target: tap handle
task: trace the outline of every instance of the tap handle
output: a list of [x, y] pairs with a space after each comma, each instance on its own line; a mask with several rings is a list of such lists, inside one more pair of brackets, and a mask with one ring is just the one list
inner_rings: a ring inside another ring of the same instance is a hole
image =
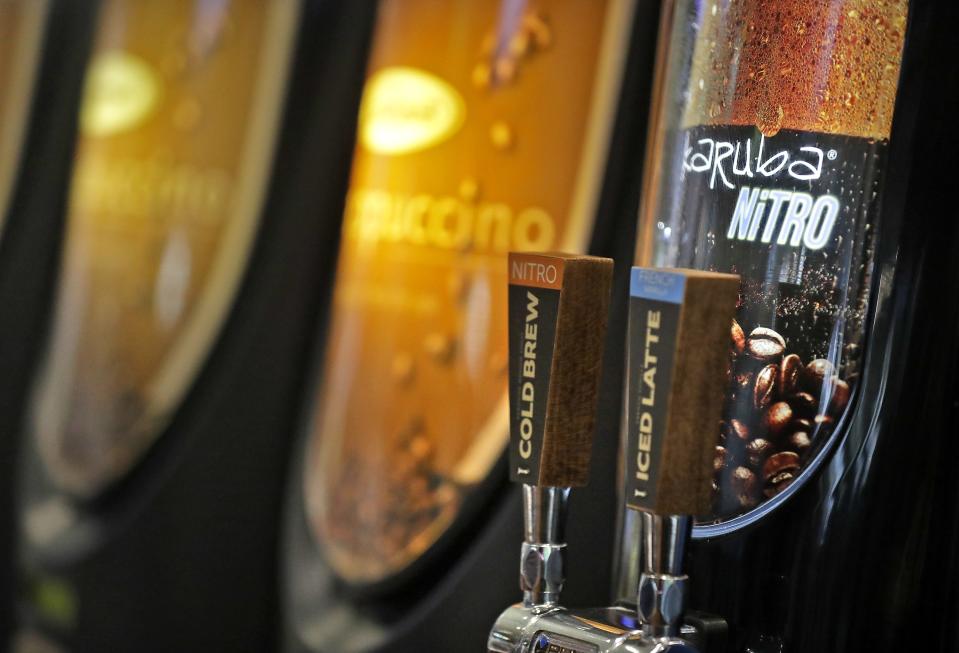
[[710, 506], [715, 430], [721, 414], [726, 376], [728, 329], [734, 315], [741, 280], [735, 275], [680, 269], [651, 269], [634, 267], [631, 272], [627, 366], [627, 396], [626, 503], [630, 508], [659, 515], [693, 515], [706, 513]]
[[555, 253], [536, 254], [510, 253], [509, 258], [509, 324], [510, 480], [528, 485], [566, 488], [587, 484], [613, 269], [612, 259], [589, 256]]

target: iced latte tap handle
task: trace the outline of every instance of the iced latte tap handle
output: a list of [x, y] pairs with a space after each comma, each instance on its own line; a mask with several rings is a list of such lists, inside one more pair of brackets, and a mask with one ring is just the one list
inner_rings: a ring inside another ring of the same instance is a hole
[[733, 320], [740, 283], [739, 276], [688, 270], [634, 268], [631, 273], [627, 373], [627, 429], [625, 491], [627, 507], [642, 512], [644, 566], [636, 602], [644, 632], [651, 637], [678, 637], [684, 608], [687, 579], [682, 567], [693, 516], [710, 510], [715, 428], [720, 418], [725, 388], [729, 326]]
[[557, 604], [564, 579], [565, 513], [570, 488], [587, 484], [613, 268], [612, 259], [557, 253], [535, 254], [511, 253], [509, 257], [509, 333], [510, 479], [524, 486], [524, 542], [522, 548], [520, 582], [526, 606], [545, 606]]

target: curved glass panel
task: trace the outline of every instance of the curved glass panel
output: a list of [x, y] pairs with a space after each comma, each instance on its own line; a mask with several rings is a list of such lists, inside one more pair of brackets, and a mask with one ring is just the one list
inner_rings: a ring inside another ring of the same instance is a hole
[[739, 273], [743, 278], [737, 318], [731, 329], [728, 399], [717, 435], [714, 513], [703, 521], [725, 520], [749, 511], [788, 488], [827, 440], [848, 407], [858, 378], [872, 279], [877, 210], [896, 94], [907, 13], [907, 0], [721, 0], [702, 2], [680, 0], [676, 6], [658, 118], [642, 219], [647, 250], [638, 257], [654, 264]]
[[35, 410], [35, 432], [43, 460], [56, 483], [77, 495], [91, 496], [132, 468], [160, 433], [203, 362], [229, 308], [248, 258], [268, 175], [296, 15], [294, 0], [108, 0], [104, 4], [86, 84], [69, 209], [66, 245], [53, 336]]
[[17, 174], [23, 140], [25, 136], [34, 82], [37, 73], [48, 4], [46, 0], [0, 0], [0, 234], [6, 218], [10, 193]]
[[522, 0], [387, 0], [381, 4], [362, 107], [352, 179], [345, 219], [324, 381], [312, 427], [304, 487], [310, 524], [332, 567], [342, 578], [355, 583], [377, 582], [398, 573], [430, 548], [453, 522], [465, 497], [489, 472], [507, 441], [506, 254], [508, 250], [584, 249], [591, 231], [634, 2], [607, 0], [533, 3]]

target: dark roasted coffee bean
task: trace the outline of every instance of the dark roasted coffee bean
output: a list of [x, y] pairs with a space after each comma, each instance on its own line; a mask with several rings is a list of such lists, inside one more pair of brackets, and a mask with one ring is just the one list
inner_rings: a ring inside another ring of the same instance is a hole
[[730, 494], [736, 497], [740, 505], [744, 508], [753, 507], [757, 502], [757, 497], [758, 481], [756, 475], [752, 471], [745, 467], [740, 466], [735, 469], [729, 478], [729, 482]]
[[786, 471], [794, 473], [798, 472], [800, 465], [800, 460], [797, 453], [790, 451], [782, 451], [769, 457], [763, 466], [763, 479], [767, 482]]
[[746, 339], [743, 329], [735, 319], [734, 319], [731, 326], [731, 346], [733, 351], [737, 354], [741, 354], [745, 351]]
[[831, 433], [834, 427], [835, 421], [833, 418], [827, 415], [816, 415], [813, 421], [815, 432], [825, 434], [827, 435]]
[[812, 420], [803, 418], [798, 418], [793, 420], [789, 426], [788, 430], [793, 431], [803, 431], [808, 433], [812, 431], [813, 425]]
[[831, 415], [840, 416], [848, 404], [850, 393], [850, 387], [846, 382], [834, 376], [824, 388], [824, 393], [829, 393], [829, 398], [828, 411]]
[[746, 448], [747, 461], [753, 469], [760, 469], [765, 461], [773, 452], [774, 448], [771, 442], [762, 438], [757, 438], [749, 442]]
[[725, 447], [717, 446], [715, 449], [713, 465], [715, 473], [722, 470], [726, 463], [726, 455], [727, 453]]
[[784, 357], [781, 367], [779, 382], [779, 392], [786, 396], [794, 394], [797, 390], [802, 372], [802, 362], [799, 356], [795, 354], [790, 354]]
[[787, 400], [796, 415], [803, 417], [811, 417], [817, 413], [818, 406], [819, 402], [814, 396], [806, 392], [799, 392], [787, 398]]
[[[746, 344], [746, 352], [748, 356], [757, 361], [764, 363], [778, 362], [782, 357], [785, 347], [781, 336], [773, 331], [768, 329], [758, 328], [753, 331], [747, 339]], [[771, 334], [777, 336], [772, 338]]]
[[775, 331], [775, 330], [763, 327], [757, 327], [749, 335], [750, 338], [764, 338], [776, 341], [785, 349], [786, 343], [782, 335]]
[[736, 418], [729, 420], [729, 433], [737, 439], [743, 442], [748, 442], [751, 437], [751, 429], [742, 421]]
[[742, 510], [748, 510], [753, 508], [757, 506], [759, 502], [759, 497], [752, 495], [738, 495], [737, 499], [738, 503]]
[[761, 410], [770, 404], [776, 387], [776, 381], [779, 374], [779, 367], [773, 363], [765, 367], [757, 373], [755, 383], [753, 389], [753, 407], [757, 410]]
[[802, 431], [798, 431], [791, 434], [787, 440], [786, 447], [790, 450], [796, 452], [802, 460], [810, 449], [811, 443], [808, 433]]
[[820, 395], [823, 383], [833, 375], [834, 371], [832, 363], [826, 359], [817, 359], [810, 362], [804, 369], [800, 381], [800, 387], [804, 390], [818, 396]]
[[781, 401], [770, 406], [765, 415], [764, 420], [767, 432], [771, 438], [777, 438], [785, 429], [789, 425], [793, 418], [793, 411], [788, 403]]
[[799, 468], [799, 457], [795, 452], [787, 451], [783, 451], [770, 456], [763, 467], [763, 478], [767, 480], [779, 473], [786, 470], [795, 470]]
[[795, 480], [795, 473], [791, 471], [784, 471], [770, 479], [766, 484], [763, 492], [767, 498], [772, 498], [787, 488]]

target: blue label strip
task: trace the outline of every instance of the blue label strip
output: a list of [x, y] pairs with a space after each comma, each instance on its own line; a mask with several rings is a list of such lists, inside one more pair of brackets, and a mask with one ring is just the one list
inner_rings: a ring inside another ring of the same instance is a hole
[[676, 304], [683, 304], [686, 277], [682, 274], [674, 272], [637, 267], [633, 267], [631, 273], [630, 296]]

